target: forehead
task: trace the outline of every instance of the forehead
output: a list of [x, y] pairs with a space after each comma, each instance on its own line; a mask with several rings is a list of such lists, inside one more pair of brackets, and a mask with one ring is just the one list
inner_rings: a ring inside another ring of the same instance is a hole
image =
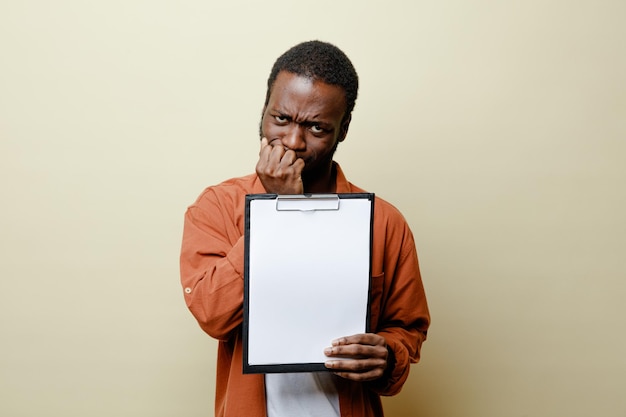
[[333, 85], [285, 71], [281, 71], [278, 75], [272, 88], [268, 103], [268, 107], [272, 110], [281, 111], [300, 115], [324, 117], [337, 117], [342, 118], [346, 108], [346, 103], [345, 92], [341, 87]]

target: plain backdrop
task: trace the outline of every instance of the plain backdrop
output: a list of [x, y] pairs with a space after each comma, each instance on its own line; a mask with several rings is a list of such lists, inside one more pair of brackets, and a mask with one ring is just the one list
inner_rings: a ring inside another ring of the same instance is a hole
[[207, 185], [253, 172], [258, 150], [258, 127], [267, 76], [276, 56], [300, 41], [318, 39], [335, 43], [350, 56], [360, 76], [361, 88], [347, 139], [335, 155], [352, 182], [390, 201], [404, 213], [414, 232], [433, 320], [421, 363], [414, 366], [402, 393], [384, 401], [388, 417], [464, 417], [624, 417], [626, 413], [626, 255], [626, 25], [626, 4], [623, 0], [431, 1], [322, 1], [313, 2], [89, 0], [0, 0], [0, 415], [4, 417], [79, 416], [170, 417], [212, 416], [216, 346], [186, 310], [179, 281], [178, 260], [184, 211]]

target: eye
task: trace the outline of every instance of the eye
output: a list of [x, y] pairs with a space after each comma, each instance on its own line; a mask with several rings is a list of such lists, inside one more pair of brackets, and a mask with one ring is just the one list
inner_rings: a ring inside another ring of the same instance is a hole
[[280, 124], [284, 124], [288, 122], [288, 118], [286, 116], [280, 115], [275, 115], [274, 117], [276, 121]]
[[310, 130], [314, 133], [317, 134], [322, 133], [325, 131], [317, 124], [313, 124], [310, 126]]

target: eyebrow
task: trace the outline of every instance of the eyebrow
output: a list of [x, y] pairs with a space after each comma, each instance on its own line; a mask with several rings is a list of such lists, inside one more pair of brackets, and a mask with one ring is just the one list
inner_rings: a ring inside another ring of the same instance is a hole
[[[306, 119], [297, 123], [308, 125], [318, 125], [322, 126], [326, 128], [331, 128], [333, 125], [324, 119], [315, 119], [315, 117], [320, 117], [316, 115], [313, 119]], [[275, 113], [281, 116], [290, 120], [293, 120], [293, 117], [285, 112], [275, 108], [270, 109], [270, 113]]]

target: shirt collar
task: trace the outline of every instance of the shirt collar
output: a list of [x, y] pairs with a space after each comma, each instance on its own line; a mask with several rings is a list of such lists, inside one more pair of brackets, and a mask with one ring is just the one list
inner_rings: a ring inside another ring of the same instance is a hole
[[336, 171], [336, 193], [350, 193], [351, 189], [350, 185], [341, 168], [338, 163], [333, 161], [333, 165]]

